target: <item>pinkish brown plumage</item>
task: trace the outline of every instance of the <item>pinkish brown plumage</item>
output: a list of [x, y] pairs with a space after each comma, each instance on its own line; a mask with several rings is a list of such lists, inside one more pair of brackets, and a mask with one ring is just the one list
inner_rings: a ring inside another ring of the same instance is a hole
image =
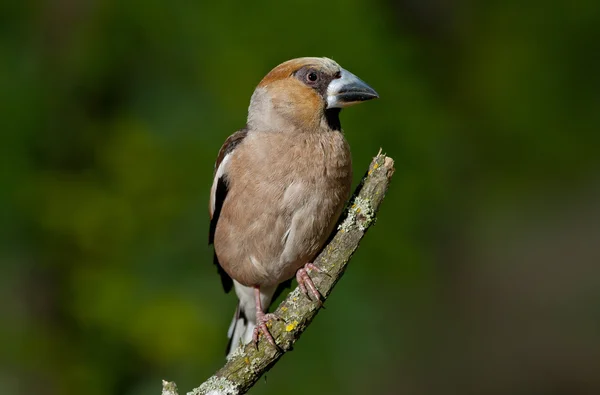
[[328, 238], [350, 194], [352, 171], [350, 151], [340, 127], [339, 116], [340, 108], [377, 97], [372, 88], [328, 58], [299, 58], [282, 63], [265, 76], [252, 95], [246, 127], [228, 138], [218, 154], [210, 202], [211, 225], [210, 242], [214, 243], [215, 257], [226, 291], [234, 286], [240, 302], [229, 332], [230, 342], [229, 353], [240, 342], [247, 343], [261, 332], [275, 346], [265, 324], [273, 315], [265, 314], [278, 287], [296, 275], [304, 292], [310, 290], [313, 297], [320, 297], [305, 268], [315, 267], [310, 263]]

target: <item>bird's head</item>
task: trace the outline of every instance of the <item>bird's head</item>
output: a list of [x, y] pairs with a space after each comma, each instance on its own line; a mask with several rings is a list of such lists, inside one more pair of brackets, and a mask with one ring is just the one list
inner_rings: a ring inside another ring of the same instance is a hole
[[367, 84], [329, 58], [319, 58], [307, 57], [287, 61], [277, 66], [264, 77], [257, 87], [252, 96], [249, 108], [248, 123], [250, 127], [274, 131], [299, 130], [308, 132], [322, 130], [323, 128], [340, 129], [338, 113], [342, 108], [368, 100], [378, 98], [378, 94]]

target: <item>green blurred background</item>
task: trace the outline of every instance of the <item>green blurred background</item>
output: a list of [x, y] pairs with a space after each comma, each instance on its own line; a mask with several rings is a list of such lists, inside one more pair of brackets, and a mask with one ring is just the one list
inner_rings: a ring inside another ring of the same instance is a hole
[[593, 1], [472, 2], [441, 0], [366, 1], [362, 0], [284, 2], [263, 0], [237, 4], [226, 2], [56, 0], [3, 2], [0, 6], [0, 97], [2, 120], [0, 191], [1, 248], [0, 253], [0, 394], [159, 394], [162, 378], [177, 381], [182, 393], [196, 386], [223, 364], [226, 333], [235, 305], [235, 296], [223, 294], [207, 243], [208, 197], [214, 160], [224, 138], [245, 124], [248, 101], [255, 86], [272, 67], [287, 59], [302, 56], [329, 56], [373, 86], [382, 99], [342, 111], [342, 123], [354, 154], [355, 184], [380, 147], [396, 160], [396, 174], [375, 227], [370, 231], [326, 307], [296, 346], [251, 392], [255, 394], [599, 394], [600, 382], [600, 3]]

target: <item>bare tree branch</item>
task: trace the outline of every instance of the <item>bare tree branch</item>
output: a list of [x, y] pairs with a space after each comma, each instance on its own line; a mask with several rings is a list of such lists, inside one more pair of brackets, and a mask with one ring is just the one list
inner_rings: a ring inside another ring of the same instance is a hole
[[[286, 352], [291, 350], [294, 344], [320, 310], [320, 304], [309, 299], [297, 288], [288, 295], [274, 312], [284, 320], [271, 322], [270, 331], [282, 352], [278, 351], [265, 341], [260, 340], [258, 349], [251, 343], [244, 347], [240, 346], [222, 368], [200, 386], [192, 390], [188, 395], [234, 395], [246, 393], [281, 357]], [[342, 276], [349, 261], [369, 227], [375, 222], [375, 215], [385, 195], [391, 178], [394, 172], [394, 160], [381, 154], [381, 150], [371, 163], [368, 170], [354, 194], [331, 241], [327, 244], [314, 262], [324, 273], [311, 272], [311, 278], [325, 299]], [[164, 381], [162, 395], [177, 395], [176, 383]]]

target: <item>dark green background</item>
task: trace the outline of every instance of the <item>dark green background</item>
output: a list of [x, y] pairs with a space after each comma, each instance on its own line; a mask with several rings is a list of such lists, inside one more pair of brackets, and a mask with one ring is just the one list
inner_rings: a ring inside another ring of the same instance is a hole
[[326, 307], [295, 347], [253, 390], [253, 394], [599, 394], [600, 382], [600, 4], [596, 1], [362, 1], [358, 0], [289, 2], [262, 0], [236, 4], [223, 1], [5, 1], [0, 7], [0, 53], [1, 157], [0, 394], [159, 394], [162, 378], [176, 381], [183, 393], [200, 383], [223, 364], [227, 328], [234, 311], [235, 296], [223, 294], [207, 243], [209, 190], [214, 159], [223, 140], [244, 123], [252, 89], [271, 68], [286, 59], [303, 56], [329, 56], [373, 86], [382, 99], [345, 110], [340, 117], [353, 152], [356, 182], [380, 147], [396, 160], [396, 174], [377, 220]]

